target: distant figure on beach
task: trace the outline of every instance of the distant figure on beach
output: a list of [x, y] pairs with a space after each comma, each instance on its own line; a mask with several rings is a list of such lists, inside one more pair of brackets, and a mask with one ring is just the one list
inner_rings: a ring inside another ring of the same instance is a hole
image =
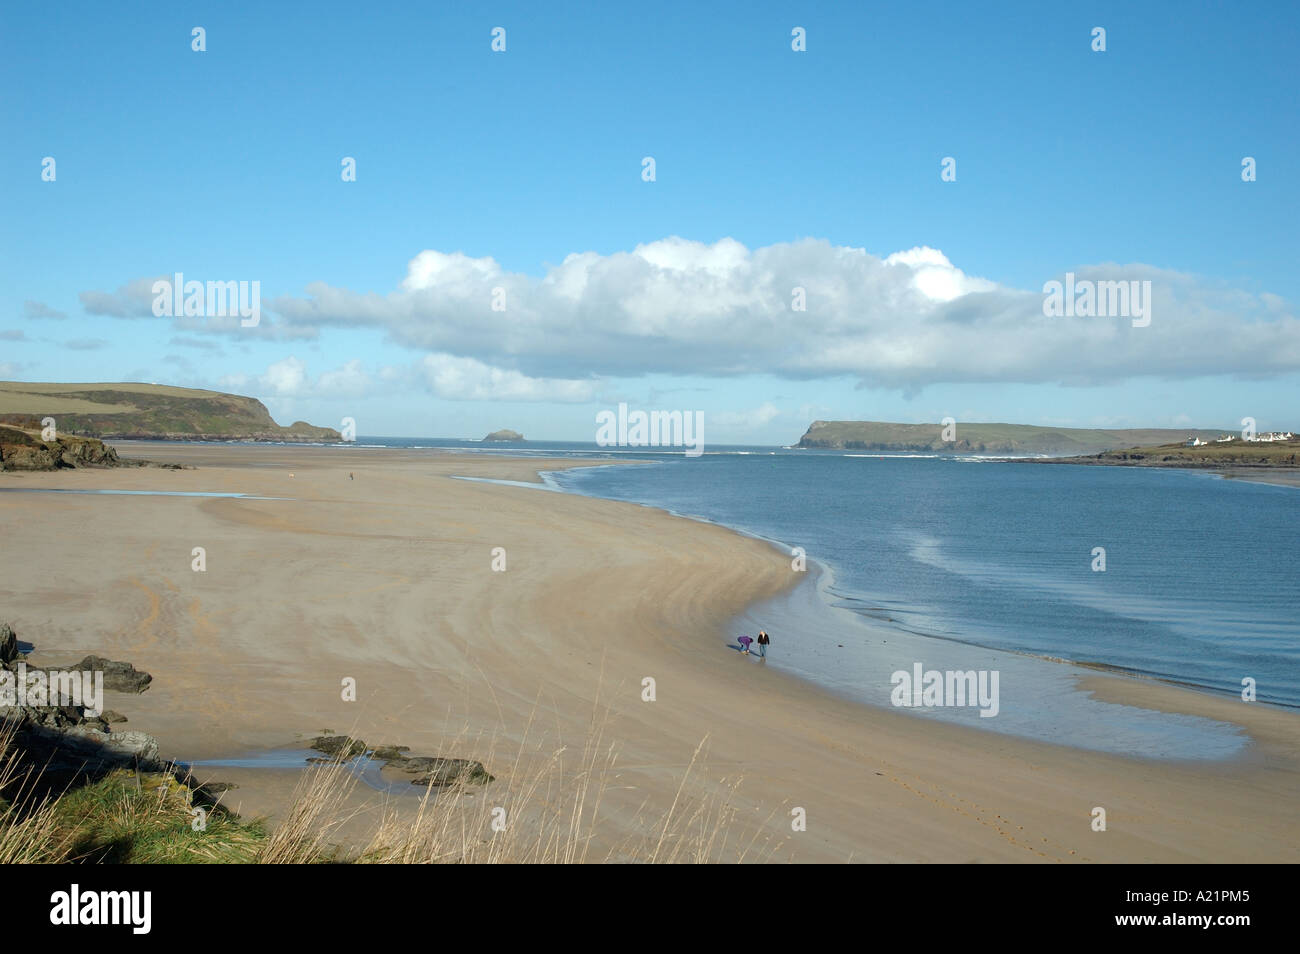
[[354, 476], [352, 472], [350, 472], [349, 475], [349, 479], [352, 480], [354, 479]]
[[745, 654], [749, 654], [750, 650], [750, 645], [753, 641], [752, 637], [746, 636], [741, 636], [738, 640], [742, 647], [741, 653]]
[[759, 649], [760, 658], [765, 658], [766, 654], [766, 649], [770, 642], [770, 638], [766, 632], [761, 629], [757, 638], [757, 642]]

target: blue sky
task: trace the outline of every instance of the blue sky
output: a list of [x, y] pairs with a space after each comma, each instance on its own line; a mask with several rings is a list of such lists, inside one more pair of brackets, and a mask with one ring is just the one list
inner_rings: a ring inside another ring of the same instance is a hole
[[[709, 441], [788, 444], [815, 418], [1123, 425], [1296, 426], [1300, 369], [1296, 88], [1300, 9], [1295, 4], [1123, 3], [1063, 4], [998, 4], [521, 4], [144, 4], [6, 8], [0, 21], [0, 173], [0, 377], [24, 380], [142, 380], [251, 393], [281, 419], [334, 425], [352, 415], [362, 435], [473, 436], [507, 425], [535, 438], [593, 440], [595, 412], [613, 404], [704, 411]], [[139, 289], [177, 270], [196, 280], [259, 281], [264, 320], [257, 328], [152, 317]], [[1151, 327], [1114, 317], [1043, 319], [1042, 285], [1070, 271], [1099, 280], [1152, 281]], [[793, 286], [807, 288], [807, 311], [790, 310]], [[341, 158], [356, 158], [357, 181], [341, 181]], [[506, 52], [490, 50], [494, 26], [506, 28]], [[940, 180], [942, 158], [956, 158], [956, 181]], [[1244, 156], [1256, 158], [1257, 181], [1241, 181]], [[206, 29], [206, 52], [191, 50], [192, 27]], [[806, 29], [807, 51], [791, 50], [793, 27]], [[487, 305], [494, 288], [506, 290], [504, 313]], [[1095, 26], [1106, 28], [1106, 52], [1091, 49]], [[45, 156], [56, 159], [56, 181], [41, 180]], [[655, 157], [655, 182], [642, 180], [644, 156]]]

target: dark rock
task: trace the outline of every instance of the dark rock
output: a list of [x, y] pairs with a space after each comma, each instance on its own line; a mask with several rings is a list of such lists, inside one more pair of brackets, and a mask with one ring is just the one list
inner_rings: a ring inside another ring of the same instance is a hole
[[487, 772], [481, 762], [464, 759], [442, 758], [412, 758], [393, 766], [405, 772], [412, 773], [425, 773], [412, 780], [412, 784], [424, 786], [444, 786], [462, 782], [469, 784], [485, 784], [495, 779]]
[[140, 694], [147, 689], [152, 677], [149, 673], [137, 670], [131, 663], [114, 661], [91, 654], [71, 668], [80, 671], [102, 671], [104, 675], [104, 688], [108, 690]]
[[97, 778], [118, 768], [135, 768], [144, 771], [168, 771], [160, 759], [157, 740], [141, 732], [110, 732], [104, 723], [79, 716], [80, 721], [74, 723], [61, 708], [49, 707], [12, 706], [0, 708], [0, 726], [12, 732], [12, 744], [20, 770], [14, 777], [47, 792], [60, 792], [79, 781]]
[[107, 757], [125, 760], [137, 760], [148, 763], [156, 763], [158, 759], [159, 747], [156, 739], [140, 731], [109, 732], [90, 721], [64, 729], [63, 733], [64, 739], [83, 740], [98, 746]]
[[399, 761], [407, 758], [403, 753], [411, 751], [408, 746], [390, 746], [379, 746], [369, 754], [371, 758], [389, 763]]
[[0, 470], [8, 471], [25, 470], [51, 470], [91, 466], [102, 467], [115, 466], [119, 463], [115, 449], [96, 439], [71, 436], [59, 436], [47, 441], [40, 438], [41, 423], [35, 418], [22, 421], [28, 428], [0, 425]]
[[16, 634], [8, 624], [0, 624], [0, 665], [5, 665], [15, 660], [18, 655], [18, 648]]
[[100, 716], [100, 720], [108, 724], [127, 723], [127, 717], [113, 710], [104, 710]]
[[320, 736], [311, 740], [309, 747], [338, 760], [347, 760], [363, 754], [367, 751], [367, 747], [363, 741], [345, 736]]

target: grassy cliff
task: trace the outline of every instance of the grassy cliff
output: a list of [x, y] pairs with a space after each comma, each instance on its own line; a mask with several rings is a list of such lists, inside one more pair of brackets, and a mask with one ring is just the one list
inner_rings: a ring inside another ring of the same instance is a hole
[[318, 427], [300, 421], [286, 427], [277, 424], [261, 402], [253, 398], [212, 391], [136, 383], [64, 384], [17, 382], [0, 382], [0, 423], [40, 431], [42, 418], [53, 418], [59, 434], [111, 439], [202, 440], [249, 440], [303, 442], [329, 442], [342, 440], [340, 433], [332, 428]]
[[1181, 443], [1123, 448], [1084, 457], [1057, 459], [1051, 462], [1083, 463], [1200, 468], [1262, 467], [1283, 468], [1300, 467], [1300, 440], [1265, 442], [1248, 442], [1237, 439], [1231, 442], [1210, 444], [1197, 447], [1187, 447]]
[[1180, 442], [1193, 435], [1207, 441], [1222, 436], [1226, 432], [1194, 429], [1098, 429], [1064, 428], [998, 423], [968, 423], [959, 421], [954, 425], [954, 441], [942, 440], [943, 425], [842, 421], [814, 421], [798, 443], [798, 447], [856, 450], [890, 453], [941, 453], [1001, 456], [1034, 455], [1067, 456], [1094, 454], [1119, 448]]

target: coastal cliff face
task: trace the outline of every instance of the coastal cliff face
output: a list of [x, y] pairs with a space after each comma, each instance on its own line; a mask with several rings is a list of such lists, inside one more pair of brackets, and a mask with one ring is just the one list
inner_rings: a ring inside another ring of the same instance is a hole
[[0, 471], [49, 471], [65, 468], [118, 466], [119, 462], [116, 450], [97, 439], [65, 436], [49, 441], [43, 441], [37, 436], [15, 427], [0, 426]]
[[913, 424], [861, 421], [814, 421], [798, 443], [797, 447], [871, 451], [885, 453], [921, 453], [1008, 456], [1034, 455], [1075, 456], [1140, 445], [1169, 443], [1194, 436], [1211, 441], [1221, 435], [1219, 431], [1154, 429], [1111, 430], [1049, 427], [995, 423], [955, 422], [949, 435], [954, 439], [944, 440], [944, 426], [939, 423]]
[[22, 382], [0, 382], [0, 423], [40, 432], [43, 418], [54, 418], [60, 434], [106, 439], [213, 441], [245, 440], [287, 442], [342, 442], [342, 435], [336, 430], [299, 421], [287, 427], [276, 424], [263, 403], [254, 398], [218, 392], [142, 384], [42, 384]]

